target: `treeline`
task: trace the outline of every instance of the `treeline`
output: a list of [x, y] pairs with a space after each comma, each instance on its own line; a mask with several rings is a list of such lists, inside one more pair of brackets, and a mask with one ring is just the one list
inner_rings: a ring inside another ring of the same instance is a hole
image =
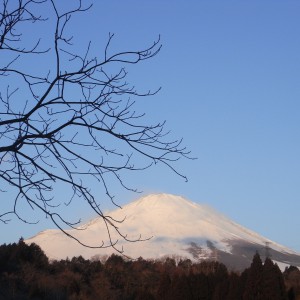
[[141, 258], [135, 261], [125, 260], [120, 256], [112, 255], [105, 262], [85, 260], [81, 257], [75, 257], [71, 259], [50, 262], [41, 249], [35, 244], [28, 245], [21, 239], [18, 243], [0, 246], [0, 299], [58, 299], [111, 299], [141, 299], [145, 300], [156, 299], [168, 299], [235, 300], [278, 300], [292, 300], [300, 299], [300, 271], [294, 267], [287, 268], [283, 274], [275, 263], [268, 259], [263, 263], [257, 253], [254, 257], [251, 266], [241, 273], [229, 272], [223, 264], [216, 262], [209, 262], [193, 263], [189, 260], [181, 260], [177, 263], [172, 258], [167, 258], [163, 261], [149, 261]]

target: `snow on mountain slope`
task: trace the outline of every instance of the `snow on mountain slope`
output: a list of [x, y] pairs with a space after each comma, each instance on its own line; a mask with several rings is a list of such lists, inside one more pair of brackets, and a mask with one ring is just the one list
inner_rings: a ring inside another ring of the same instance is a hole
[[[145, 258], [159, 258], [168, 255], [187, 257], [196, 260], [204, 258], [222, 258], [229, 262], [231, 256], [248, 257], [249, 263], [255, 251], [263, 251], [266, 245], [273, 250], [272, 255], [276, 255], [276, 260], [288, 262], [292, 261], [300, 264], [300, 257], [297, 253], [239, 225], [206, 205], [199, 205], [179, 196], [164, 194], [156, 194], [143, 197], [119, 209], [112, 211], [109, 215], [118, 220], [126, 218], [119, 227], [123, 234], [128, 234], [128, 238], [135, 239], [141, 234], [143, 238], [152, 238], [144, 242], [130, 243], [119, 239], [118, 248], [124, 247], [124, 254], [134, 258], [141, 256]], [[92, 249], [83, 247], [58, 230], [47, 230], [26, 241], [38, 244], [50, 258], [58, 259], [82, 255], [87, 259], [95, 255], [109, 255], [115, 252], [112, 248], [100, 249]], [[101, 218], [96, 218], [79, 228], [85, 230], [69, 230], [69, 232], [88, 245], [95, 246], [108, 241], [106, 228]], [[120, 238], [116, 232], [112, 232], [112, 239], [116, 240]]]

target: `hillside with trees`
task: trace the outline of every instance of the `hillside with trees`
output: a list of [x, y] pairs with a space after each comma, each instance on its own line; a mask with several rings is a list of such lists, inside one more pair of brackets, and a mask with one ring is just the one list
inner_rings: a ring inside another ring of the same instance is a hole
[[204, 261], [200, 263], [193, 263], [189, 260], [182, 260], [176, 261], [172, 258], [166, 258], [162, 260], [151, 261], [140, 258], [136, 260], [128, 260], [121, 256], [113, 255], [104, 260], [86, 260], [81, 256], [59, 261], [50, 261], [37, 244], [27, 245], [21, 238], [18, 243], [0, 246], [0, 299], [144, 299], [180, 299], [223, 300], [242, 299], [285, 300], [300, 299], [300, 271], [294, 267], [289, 267], [282, 273], [277, 265], [268, 258], [263, 263], [258, 253], [254, 257], [251, 266], [240, 273], [228, 271], [224, 264], [213, 261]]

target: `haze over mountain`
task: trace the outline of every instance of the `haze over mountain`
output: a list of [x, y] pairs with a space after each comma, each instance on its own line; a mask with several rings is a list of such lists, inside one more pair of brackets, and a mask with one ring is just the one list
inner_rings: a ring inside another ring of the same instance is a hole
[[[122, 246], [126, 255], [133, 258], [158, 259], [168, 256], [189, 258], [194, 261], [205, 259], [223, 261], [229, 268], [242, 269], [250, 264], [254, 255], [257, 250], [263, 258], [268, 255], [283, 268], [288, 265], [300, 266], [300, 255], [294, 251], [276, 243], [234, 222], [206, 205], [199, 205], [179, 196], [164, 194], [155, 194], [143, 197], [119, 209], [110, 212], [110, 216], [118, 220], [126, 219], [119, 225], [119, 229], [131, 239], [137, 239], [141, 233], [142, 238], [153, 238], [142, 242], [131, 243], [121, 240], [116, 232], [111, 232], [112, 241], [119, 240], [117, 246], [120, 250]], [[28, 243], [34, 242], [40, 246], [50, 259], [63, 259], [81, 255], [87, 259], [97, 255], [109, 255], [115, 252], [113, 248], [97, 249], [85, 248], [58, 230], [46, 230], [27, 240]], [[106, 227], [101, 218], [96, 218], [79, 228], [85, 230], [77, 230], [73, 229], [66, 231], [85, 243], [92, 246], [98, 246], [103, 240], [106, 245], [108, 240]]]

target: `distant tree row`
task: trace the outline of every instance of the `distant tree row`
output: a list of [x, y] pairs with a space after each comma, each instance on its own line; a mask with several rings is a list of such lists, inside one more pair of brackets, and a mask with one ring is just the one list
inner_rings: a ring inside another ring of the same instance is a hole
[[156, 299], [174, 300], [178, 299], [225, 300], [269, 300], [293, 300], [300, 299], [300, 271], [295, 267], [287, 268], [284, 273], [268, 258], [263, 264], [258, 254], [254, 256], [251, 266], [241, 273], [229, 272], [223, 264], [211, 261], [204, 261], [200, 263], [193, 263], [189, 260], [180, 260], [177, 264], [173, 258], [167, 258], [163, 261], [150, 261], [140, 258], [134, 261], [129, 261], [120, 256], [112, 255], [104, 263], [97, 260], [86, 260], [81, 256], [70, 259], [50, 262], [41, 249], [35, 244], [28, 245], [21, 239], [18, 243], [0, 246], [0, 299], [105, 299], [141, 299], [145, 300]]

